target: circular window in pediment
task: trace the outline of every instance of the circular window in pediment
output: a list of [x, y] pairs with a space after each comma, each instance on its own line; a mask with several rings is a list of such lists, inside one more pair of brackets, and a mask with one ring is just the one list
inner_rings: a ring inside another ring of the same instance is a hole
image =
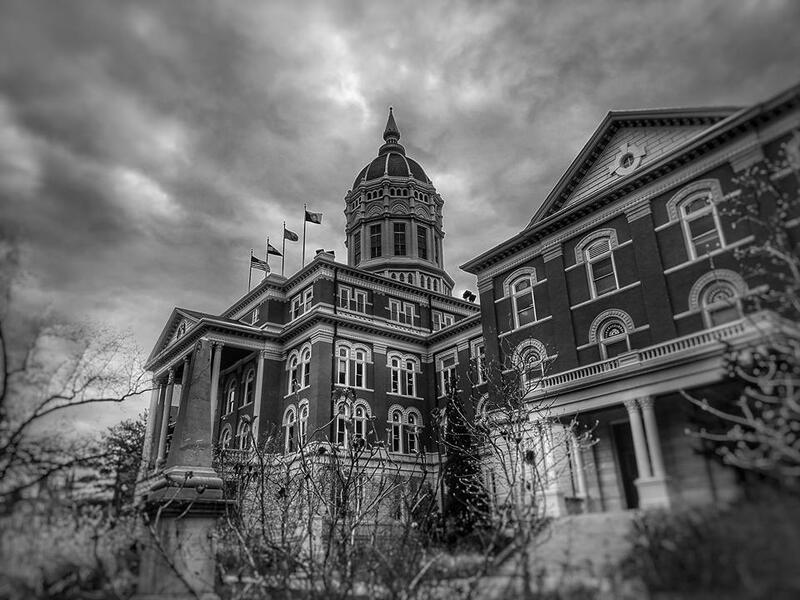
[[614, 161], [610, 167], [611, 174], [626, 175], [634, 171], [641, 163], [642, 159], [645, 155], [645, 148], [633, 144], [627, 143], [621, 145]]

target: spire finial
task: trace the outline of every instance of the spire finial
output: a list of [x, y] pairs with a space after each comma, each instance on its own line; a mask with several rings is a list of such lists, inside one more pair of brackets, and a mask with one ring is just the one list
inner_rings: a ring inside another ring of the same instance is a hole
[[389, 114], [385, 130], [383, 134], [383, 139], [388, 143], [397, 143], [400, 138], [400, 133], [393, 116], [393, 107], [389, 106]]

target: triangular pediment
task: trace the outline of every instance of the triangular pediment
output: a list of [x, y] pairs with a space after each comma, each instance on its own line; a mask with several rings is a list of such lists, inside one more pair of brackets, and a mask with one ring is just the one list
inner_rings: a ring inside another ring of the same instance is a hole
[[203, 314], [198, 312], [176, 307], [174, 308], [163, 329], [152, 351], [148, 361], [188, 332], [192, 327], [198, 323]]
[[609, 112], [532, 219], [528, 227], [560, 211], [577, 204], [627, 178], [632, 177], [665, 157], [678, 151], [692, 140], [738, 110], [731, 107], [708, 109], [663, 109]]

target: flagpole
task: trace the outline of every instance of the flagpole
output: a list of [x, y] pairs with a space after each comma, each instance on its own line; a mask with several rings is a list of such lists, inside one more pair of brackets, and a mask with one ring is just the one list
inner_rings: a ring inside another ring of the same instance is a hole
[[252, 267], [252, 261], [254, 249], [252, 248], [251, 247], [250, 255], [251, 259], [249, 262], [248, 286], [248, 291], [249, 293], [251, 287]]
[[306, 218], [307, 206], [304, 202], [303, 229], [303, 241], [302, 260], [302, 264], [301, 268], [304, 267], [305, 258], [306, 240], [306, 230], [307, 220]]
[[[269, 236], [267, 236], [266, 241], [266, 253], [265, 258], [267, 267], [269, 270], [269, 246], [270, 248], [269, 240]], [[266, 273], [265, 276], [266, 278]]]
[[283, 221], [283, 234], [282, 249], [282, 253], [281, 276], [285, 275], [284, 274], [285, 254], [285, 244], [286, 236], [285, 221]]

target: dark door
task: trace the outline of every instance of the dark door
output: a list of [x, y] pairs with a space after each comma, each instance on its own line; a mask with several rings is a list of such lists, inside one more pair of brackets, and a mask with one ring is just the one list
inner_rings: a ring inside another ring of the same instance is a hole
[[612, 425], [612, 430], [623, 487], [627, 508], [638, 508], [639, 504], [638, 492], [634, 483], [638, 476], [638, 472], [632, 435], [629, 422], [623, 422]]

